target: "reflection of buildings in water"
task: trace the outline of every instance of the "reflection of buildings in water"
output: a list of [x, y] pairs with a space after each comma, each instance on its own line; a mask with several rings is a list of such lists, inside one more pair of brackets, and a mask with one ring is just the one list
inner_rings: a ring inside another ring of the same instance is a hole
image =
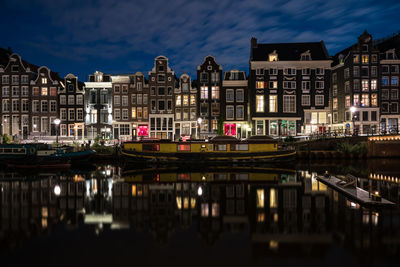
[[[99, 170], [87, 178], [78, 175], [70, 176], [57, 176], [53, 174], [47, 174], [27, 180], [0, 182], [1, 189], [0, 238], [9, 244], [45, 232], [59, 221], [65, 222], [69, 228], [77, 226], [80, 220], [94, 226], [94, 230], [98, 233], [103, 229], [124, 229], [132, 226], [135, 231], [149, 231], [158, 243], [166, 244], [174, 232], [177, 221], [183, 229], [191, 231], [193, 222], [197, 222], [197, 230], [201, 238], [209, 245], [215, 244], [224, 232], [246, 232], [250, 230], [254, 257], [273, 254], [288, 253], [293, 249], [308, 256], [315, 251], [326, 251], [335, 236], [346, 246], [359, 252], [373, 249], [386, 254], [399, 252], [400, 228], [399, 224], [400, 212], [397, 208], [390, 212], [369, 210], [347, 200], [346, 198], [317, 181], [314, 173], [300, 172], [273, 174], [229, 173], [221, 172], [204, 174], [205, 179], [189, 173], [179, 174], [167, 181], [142, 181], [126, 182], [119, 178], [118, 171]], [[389, 185], [377, 180], [382, 188]], [[59, 185], [59, 192], [54, 189]]]

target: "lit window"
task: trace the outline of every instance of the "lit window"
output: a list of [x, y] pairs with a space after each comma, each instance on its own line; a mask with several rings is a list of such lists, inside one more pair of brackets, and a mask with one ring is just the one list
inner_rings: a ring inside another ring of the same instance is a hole
[[48, 88], [42, 87], [41, 91], [41, 95], [43, 96], [47, 96], [48, 94]]
[[264, 112], [264, 95], [256, 95], [256, 112]]
[[256, 204], [257, 202], [257, 208], [264, 208], [264, 190], [262, 189], [257, 189], [257, 199]]
[[277, 95], [269, 95], [269, 112], [277, 112]]

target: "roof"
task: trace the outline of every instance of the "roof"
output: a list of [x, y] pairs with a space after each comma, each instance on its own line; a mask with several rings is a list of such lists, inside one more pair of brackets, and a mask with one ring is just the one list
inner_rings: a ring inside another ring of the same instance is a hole
[[[397, 56], [397, 59], [400, 59], [400, 33], [398, 34], [393, 36], [382, 41], [376, 44], [376, 47], [379, 49], [380, 53], [384, 53], [389, 50], [394, 49]], [[387, 55], [383, 54], [381, 56], [385, 57]]]
[[311, 60], [329, 60], [330, 58], [323, 41], [318, 42], [291, 43], [279, 43], [255, 44], [251, 49], [251, 54], [252, 56], [250, 60], [255, 61], [268, 61], [268, 55], [276, 51], [279, 61], [296, 61], [300, 60], [302, 53], [309, 51], [311, 56]]

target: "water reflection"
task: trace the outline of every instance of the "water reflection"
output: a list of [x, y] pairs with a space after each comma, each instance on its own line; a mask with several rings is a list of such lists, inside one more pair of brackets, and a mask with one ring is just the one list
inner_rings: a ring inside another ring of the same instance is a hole
[[[96, 167], [94, 171], [61, 173], [43, 173], [26, 175], [3, 172], [0, 182], [1, 193], [0, 242], [11, 251], [24, 245], [24, 240], [51, 234], [54, 226], [59, 225], [72, 231], [83, 226], [88, 227], [100, 238], [105, 231], [133, 231], [137, 233], [148, 233], [154, 243], [166, 247], [178, 228], [188, 233], [193, 233], [208, 246], [212, 246], [231, 235], [244, 232], [250, 238], [241, 245], [251, 248], [251, 257], [256, 260], [282, 255], [286, 257], [323, 257], [335, 243], [365, 260], [373, 257], [392, 256], [399, 253], [400, 235], [400, 210], [398, 205], [391, 209], [369, 209], [351, 201], [316, 180], [318, 169], [296, 170], [277, 168], [216, 168], [207, 170], [151, 169], [124, 171], [117, 166], [105, 165]], [[400, 194], [397, 179], [383, 180], [373, 172], [358, 180], [358, 185], [368, 190], [378, 190], [382, 196], [398, 203]]]

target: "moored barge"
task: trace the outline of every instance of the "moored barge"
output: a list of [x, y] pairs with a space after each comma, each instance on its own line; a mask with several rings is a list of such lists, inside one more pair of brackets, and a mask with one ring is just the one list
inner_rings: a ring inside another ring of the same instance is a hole
[[214, 138], [209, 141], [197, 141], [173, 142], [165, 140], [153, 140], [125, 142], [121, 148], [121, 154], [125, 159], [137, 161], [154, 161], [177, 162], [183, 163], [188, 162], [194, 162], [198, 163], [209, 162], [278, 162], [291, 160], [295, 158], [296, 154], [294, 150], [280, 148], [278, 140], [265, 136], [257, 136], [251, 137], [245, 140], [241, 141], [233, 137], [225, 136], [220, 136]]

